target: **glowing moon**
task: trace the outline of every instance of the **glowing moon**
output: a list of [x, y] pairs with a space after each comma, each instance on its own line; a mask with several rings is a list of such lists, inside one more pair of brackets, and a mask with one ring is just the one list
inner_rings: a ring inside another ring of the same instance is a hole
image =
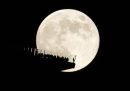
[[73, 72], [81, 69], [87, 66], [94, 58], [97, 53], [99, 46], [99, 35], [98, 30], [95, 24], [94, 23], [88, 16], [81, 12], [77, 10], [69, 9], [63, 9], [54, 12], [45, 18], [40, 25], [37, 32], [36, 41], [37, 49], [46, 50], [46, 52], [57, 55], [69, 57], [69, 61], [71, 62], [73, 57], [76, 55], [75, 66], [75, 68], [71, 69], [63, 70], [63, 72]]

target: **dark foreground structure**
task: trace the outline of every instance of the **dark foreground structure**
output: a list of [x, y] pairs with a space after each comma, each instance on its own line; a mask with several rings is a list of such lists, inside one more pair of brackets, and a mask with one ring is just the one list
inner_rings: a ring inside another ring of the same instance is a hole
[[[7, 81], [12, 83], [13, 82], [19, 83], [24, 82], [25, 85], [27, 81], [30, 83], [36, 81], [42, 81], [42, 83], [47, 83], [53, 80], [53, 82], [58, 82], [56, 81], [60, 79], [65, 76], [64, 75], [64, 74], [68, 74], [70, 73], [65, 73], [60, 71], [76, 67], [74, 62], [69, 62], [69, 58], [65, 57], [60, 57], [56, 55], [46, 54], [48, 53], [42, 54], [44, 53], [38, 53], [38, 50], [34, 48], [28, 48], [24, 50], [23, 47], [17, 49], [14, 47], [9, 49], [7, 53], [6, 51], [5, 54], [3, 61], [1, 61], [1, 67], [3, 71], [2, 74], [6, 80]], [[35, 56], [34, 54], [35, 52]]]
[[48, 54], [44, 53], [45, 54], [41, 53], [38, 53], [38, 50], [34, 48], [25, 48], [22, 53], [22, 55], [20, 59], [23, 59], [17, 63], [18, 67], [20, 67], [24, 69], [32, 71], [36, 71], [39, 72], [37, 71], [46, 72], [61, 72], [62, 70], [71, 69], [69, 68], [74, 68], [75, 66], [74, 60], [73, 58], [73, 62], [68, 62], [69, 60], [70, 59], [66, 57], [62, 57], [55, 55]]
[[56, 55], [47, 54], [39, 53], [38, 54], [38, 50], [35, 48], [25, 48], [24, 50], [22, 49], [17, 51], [12, 49], [12, 51], [9, 56], [7, 56], [8, 61], [4, 61], [4, 69], [5, 69], [7, 73], [14, 74], [18, 73], [27, 75], [30, 74], [39, 74], [43, 75], [47, 73], [54, 73], [58, 72], [58, 73], [62, 71], [63, 70], [64, 70], [68, 69], [73, 68], [75, 67], [75, 63], [73, 62], [68, 62], [69, 60], [69, 58], [65, 57], [60, 57]]

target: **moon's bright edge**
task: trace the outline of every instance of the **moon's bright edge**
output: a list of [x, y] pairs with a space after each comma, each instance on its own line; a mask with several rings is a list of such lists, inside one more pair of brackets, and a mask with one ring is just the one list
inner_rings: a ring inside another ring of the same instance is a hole
[[61, 9], [63, 10], [59, 10], [52, 13], [43, 20], [38, 29], [36, 37], [36, 41], [37, 49], [44, 50], [48, 53], [56, 55], [69, 57], [69, 61], [71, 62], [75, 54], [76, 56], [75, 64], [75, 68], [66, 70], [63, 70], [63, 72], [72, 72], [77, 71], [85, 67], [93, 60], [97, 53], [99, 46], [99, 35], [98, 30], [96, 26], [92, 20], [85, 14], [77, 10], [71, 9]]

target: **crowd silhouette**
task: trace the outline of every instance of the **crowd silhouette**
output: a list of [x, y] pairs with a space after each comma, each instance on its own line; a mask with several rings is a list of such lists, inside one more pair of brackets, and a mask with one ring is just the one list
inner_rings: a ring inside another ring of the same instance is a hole
[[76, 57], [76, 55], [73, 59], [73, 62], [69, 62], [69, 58], [67, 57], [63, 57], [62, 55], [62, 57], [57, 55], [47, 54], [44, 50], [44, 53], [38, 51], [41, 51], [35, 48], [24, 48], [24, 54], [23, 52], [24, 56], [24, 60], [28, 60], [29, 63], [27, 64], [33, 68], [42, 70], [43, 72], [43, 70], [46, 71], [61, 71], [67, 69], [74, 68], [75, 66], [75, 62], [74, 64]]

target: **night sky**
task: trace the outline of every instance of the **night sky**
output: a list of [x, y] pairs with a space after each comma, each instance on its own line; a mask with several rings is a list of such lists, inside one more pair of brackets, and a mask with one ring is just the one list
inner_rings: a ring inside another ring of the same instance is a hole
[[[73, 87], [80, 86], [87, 89], [87, 84], [96, 86], [97, 84], [100, 89], [100, 86], [113, 87], [115, 83], [117, 83], [118, 79], [117, 78], [117, 73], [121, 73], [119, 71], [119, 64], [117, 64], [117, 62], [121, 62], [115, 57], [117, 49], [115, 44], [119, 42], [120, 41], [116, 39], [119, 37], [120, 30], [116, 28], [115, 29], [116, 24], [119, 20], [118, 19], [118, 13], [119, 13], [118, 9], [118, 4], [116, 4], [112, 2], [103, 1], [103, 2], [96, 1], [90, 2], [78, 0], [66, 1], [67, 0], [62, 1], [48, 0], [44, 0], [41, 2], [35, 1], [26, 2], [26, 1], [4, 2], [3, 5], [2, 9], [4, 33], [2, 34], [6, 34], [5, 39], [5, 47], [4, 45], [5, 50], [8, 50], [3, 54], [6, 54], [3, 61], [4, 63], [3, 71], [5, 75], [4, 77], [5, 83], [3, 84], [9, 83], [5, 86], [11, 85], [12, 81], [16, 83], [13, 84], [18, 83], [21, 84], [21, 83], [28, 84], [35, 83], [43, 84], [47, 84], [42, 87], [50, 85], [58, 85], [54, 87], [58, 87], [60, 85], [67, 87], [66, 85]], [[45, 72], [35, 74], [35, 73], [25, 74], [27, 73], [11, 70], [7, 70], [12, 68], [11, 67], [15, 65], [16, 67], [17, 63], [15, 63], [14, 59], [18, 61], [22, 61], [20, 57], [17, 55], [21, 55], [20, 50], [21, 50], [25, 47], [37, 48], [36, 47], [36, 36], [37, 30], [39, 26], [43, 19], [51, 13], [60, 9], [75, 9], [85, 13], [86, 14], [93, 20], [97, 27], [99, 32], [100, 38], [100, 43], [99, 50], [95, 58], [92, 63], [90, 63], [87, 67], [80, 71], [72, 73], [50, 73], [52, 72], [44, 73]], [[117, 33], [118, 30], [118, 35]], [[107, 84], [110, 83], [109, 85]]]

